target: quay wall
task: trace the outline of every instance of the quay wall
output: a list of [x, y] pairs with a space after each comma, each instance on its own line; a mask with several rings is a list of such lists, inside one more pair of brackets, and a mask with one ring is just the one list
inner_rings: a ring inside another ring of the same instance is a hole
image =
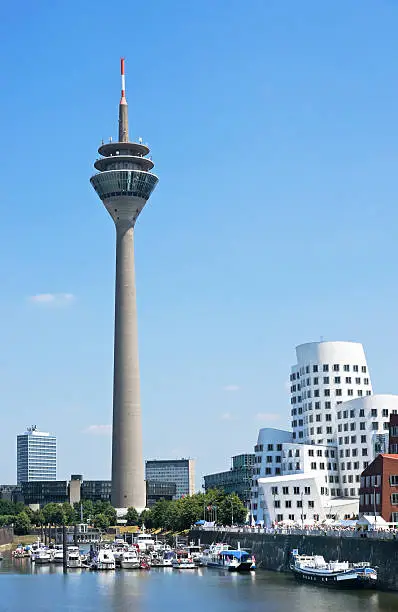
[[0, 546], [12, 543], [14, 534], [13, 528], [8, 527], [6, 528], [0, 528]]
[[285, 572], [289, 571], [290, 552], [294, 549], [298, 549], [301, 554], [316, 554], [323, 555], [326, 560], [347, 560], [351, 562], [368, 561], [374, 567], [378, 567], [379, 586], [383, 589], [398, 590], [398, 540], [381, 540], [355, 537], [317, 536], [297, 534], [276, 534], [197, 530], [191, 530], [190, 538], [196, 541], [200, 539], [201, 544], [210, 544], [214, 542], [224, 542], [235, 547], [240, 543], [240, 547], [248, 549], [255, 555], [257, 566], [263, 569]]

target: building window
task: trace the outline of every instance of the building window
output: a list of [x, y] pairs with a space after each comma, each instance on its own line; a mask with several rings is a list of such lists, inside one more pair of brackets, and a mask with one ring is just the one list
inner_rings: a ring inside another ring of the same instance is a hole
[[301, 508], [303, 507], [302, 500], [297, 500], [296, 503], [297, 508]]
[[274, 508], [280, 508], [280, 500], [274, 500]]
[[338, 376], [334, 378], [334, 383], [337, 384], [341, 384], [341, 378], [342, 377]]
[[315, 505], [314, 502], [315, 501], [309, 500], [308, 503], [308, 507], [313, 509]]
[[311, 469], [315, 470], [317, 469], [317, 465], [316, 462], [311, 462]]
[[392, 505], [398, 505], [398, 493], [392, 493], [391, 496], [391, 501]]
[[330, 389], [324, 389], [324, 395], [325, 397], [329, 397], [330, 395]]
[[323, 364], [323, 372], [328, 372], [329, 370], [329, 365], [327, 364]]
[[329, 401], [325, 401], [324, 405], [325, 407], [325, 409], [330, 409], [331, 407], [331, 402]]
[[[318, 401], [319, 402], [315, 402], [315, 409], [320, 409], [320, 402]], [[318, 395], [319, 397], [319, 392]]]
[[356, 437], [357, 436], [353, 435], [351, 437], [351, 444], [356, 444]]
[[345, 372], [349, 372], [350, 370], [350, 366], [347, 364], [344, 365], [344, 370]]
[[339, 364], [334, 364], [333, 366], [333, 370], [334, 372], [338, 372], [339, 370]]
[[289, 488], [285, 486], [283, 488], [282, 486], [282, 491], [283, 495], [288, 495], [289, 493]]
[[350, 429], [351, 431], [355, 431], [356, 427], [356, 423], [355, 422], [351, 422], [353, 423], [350, 423]]
[[367, 371], [367, 370], [366, 366], [362, 366], [361, 371], [363, 372], [361, 373], [366, 373]]
[[347, 392], [348, 396], [353, 396], [353, 391], [352, 389], [348, 389]]
[[372, 422], [372, 430], [378, 430], [378, 422]]
[[313, 449], [309, 449], [308, 452], [308, 456], [312, 456], [313, 458], [314, 454], [314, 450]]
[[365, 422], [360, 422], [360, 430], [364, 430], [366, 429], [366, 425]]
[[323, 457], [322, 456], [322, 451], [323, 450], [319, 449], [317, 451], [317, 456]]
[[278, 495], [278, 488], [277, 486], [273, 486], [272, 485], [271, 490], [272, 495]]
[[369, 385], [369, 380], [368, 378], [364, 378], [363, 381], [364, 385]]
[[342, 396], [342, 390], [340, 389], [336, 389], [335, 393], [337, 397], [338, 396]]
[[362, 448], [362, 456], [367, 456], [368, 452], [366, 447], [364, 448]]
[[345, 380], [346, 384], [351, 384], [351, 377], [346, 377]]
[[293, 490], [294, 490], [294, 494], [297, 495], [301, 494], [300, 493], [300, 491], [299, 487], [295, 486]]
[[362, 383], [361, 382], [361, 381], [360, 377], [356, 377], [355, 379], [355, 383], [358, 384]]
[[359, 370], [359, 369], [358, 365], [354, 365], [353, 367], [353, 371], [356, 372], [360, 371]]
[[287, 508], [291, 508], [291, 502], [290, 500], [286, 500], [285, 503], [285, 507]]
[[268, 463], [272, 463], [272, 456], [266, 456], [266, 462]]
[[318, 371], [318, 365], [313, 365], [313, 373], [319, 372]]
[[307, 495], [311, 494], [310, 493], [310, 487], [306, 486], [304, 490], [304, 493]]
[[267, 449], [269, 451], [273, 451], [273, 444], [268, 444]]

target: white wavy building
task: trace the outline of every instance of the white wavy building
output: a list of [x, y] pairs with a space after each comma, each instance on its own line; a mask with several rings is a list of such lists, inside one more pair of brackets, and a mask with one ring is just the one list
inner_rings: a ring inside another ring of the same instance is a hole
[[[280, 430], [261, 429], [255, 449], [256, 465], [252, 493], [252, 513], [256, 520], [274, 520], [284, 514], [287, 520], [292, 513], [271, 512], [267, 501], [267, 513], [263, 512], [268, 478], [291, 476], [293, 474], [305, 474], [314, 479], [313, 489], [317, 491], [317, 499], [325, 500], [325, 508], [333, 497], [344, 508], [343, 498], [359, 498], [360, 474], [378, 454], [388, 450], [388, 423], [390, 414], [398, 413], [398, 395], [374, 395], [368, 366], [363, 346], [359, 342], [310, 342], [296, 347], [297, 363], [292, 367], [290, 377], [292, 433]], [[312, 515], [321, 517], [324, 513], [318, 508]]]

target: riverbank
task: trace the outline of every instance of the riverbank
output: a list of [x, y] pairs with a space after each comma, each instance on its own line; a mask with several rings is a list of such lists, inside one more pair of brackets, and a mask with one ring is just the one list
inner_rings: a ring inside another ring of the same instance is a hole
[[385, 541], [365, 539], [323, 536], [276, 534], [267, 534], [219, 531], [192, 530], [189, 537], [195, 541], [199, 540], [203, 544], [210, 544], [214, 542], [225, 542], [236, 548], [239, 542], [241, 547], [249, 550], [255, 555], [257, 566], [263, 569], [281, 572], [289, 572], [289, 562], [292, 549], [297, 549], [303, 554], [316, 554], [321, 555], [328, 560], [347, 560], [351, 562], [367, 561], [373, 566], [378, 568], [379, 585], [382, 589], [398, 591], [398, 547], [396, 541]]

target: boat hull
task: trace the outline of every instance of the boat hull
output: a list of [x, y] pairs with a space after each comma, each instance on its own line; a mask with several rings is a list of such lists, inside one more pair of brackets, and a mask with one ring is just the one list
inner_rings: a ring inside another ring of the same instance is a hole
[[139, 569], [140, 567], [140, 563], [137, 561], [123, 561], [123, 559], [120, 563], [121, 568], [124, 569]]
[[348, 589], [376, 588], [377, 584], [377, 580], [361, 576], [354, 573], [350, 576], [349, 573], [343, 574], [318, 575], [310, 572], [303, 571], [299, 571], [291, 565], [291, 570], [298, 581], [325, 587], [329, 588]]

